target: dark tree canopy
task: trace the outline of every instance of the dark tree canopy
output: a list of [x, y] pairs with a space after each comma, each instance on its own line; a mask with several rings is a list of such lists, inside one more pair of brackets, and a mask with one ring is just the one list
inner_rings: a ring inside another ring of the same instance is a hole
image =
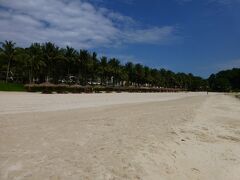
[[22, 83], [40, 83], [49, 82], [57, 84], [63, 83], [68, 84], [93, 85], [129, 86], [146, 87], [154, 87], [177, 88], [194, 91], [205, 90], [209, 88], [216, 91], [221, 91], [240, 90], [240, 70], [236, 69], [220, 72], [215, 75], [211, 75], [208, 80], [192, 75], [194, 74], [176, 73], [162, 68], [158, 69], [130, 62], [123, 64], [116, 58], [98, 57], [97, 53], [84, 50], [77, 50], [68, 46], [65, 48], [60, 48], [52, 42], [48, 42], [43, 44], [35, 43], [26, 48], [16, 47], [14, 42], [10, 41], [1, 42], [0, 55], [0, 80], [2, 81]]
[[213, 74], [209, 77], [208, 81], [209, 81], [210, 88], [214, 91], [226, 92], [231, 91], [240, 91], [240, 68], [234, 68], [231, 70], [227, 70], [218, 72], [217, 74]]

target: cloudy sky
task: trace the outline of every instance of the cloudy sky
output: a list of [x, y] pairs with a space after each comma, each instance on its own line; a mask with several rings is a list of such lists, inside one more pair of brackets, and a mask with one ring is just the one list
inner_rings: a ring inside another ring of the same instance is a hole
[[91, 51], [96, 51], [100, 56], [105, 55], [118, 58], [123, 62], [129, 61], [138, 62], [153, 67], [160, 68], [162, 67], [177, 71], [189, 72], [206, 77], [212, 72], [227, 68], [240, 67], [240, 0], [20, 0], [0, 0], [0, 41], [9, 40], [15, 41], [20, 46], [27, 46], [34, 42], [42, 42], [51, 41], [62, 47], [68, 45], [78, 49], [85, 48]]

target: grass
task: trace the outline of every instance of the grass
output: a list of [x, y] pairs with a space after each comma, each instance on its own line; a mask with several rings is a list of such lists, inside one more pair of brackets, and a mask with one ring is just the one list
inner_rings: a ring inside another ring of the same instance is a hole
[[0, 82], [0, 91], [26, 91], [23, 84], [10, 83], [6, 83]]

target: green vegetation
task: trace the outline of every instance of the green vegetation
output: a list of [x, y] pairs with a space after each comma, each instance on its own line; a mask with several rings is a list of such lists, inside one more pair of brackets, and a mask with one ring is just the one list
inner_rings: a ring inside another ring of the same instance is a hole
[[155, 92], [176, 92], [180, 91], [180, 89], [172, 88], [161, 88], [137, 87], [123, 87], [117, 86], [119, 87], [107, 86], [90, 86], [70, 85], [66, 85], [62, 84], [58, 85], [46, 83], [42, 84], [29, 84], [25, 85], [25, 89], [30, 92], [34, 92], [51, 93], [55, 92], [58, 93], [92, 93], [111, 92], [135, 92], [135, 93], [139, 92], [143, 93], [150, 92], [154, 93]]
[[10, 83], [4, 83], [6, 82], [2, 83], [0, 81], [0, 91], [25, 91], [25, 89], [23, 85], [22, 84]]
[[231, 92], [229, 91], [235, 92], [239, 92], [240, 90], [240, 68], [235, 68], [231, 70], [229, 70], [221, 71], [216, 74], [212, 74], [208, 79], [210, 87], [213, 91], [224, 92]]
[[199, 77], [197, 77], [191, 74], [177, 73], [162, 68], [158, 69], [154, 68], [150, 68], [141, 64], [134, 64], [130, 62], [123, 64], [116, 58], [98, 57], [95, 52], [91, 53], [86, 50], [76, 50], [70, 47], [61, 48], [50, 42], [42, 44], [35, 43], [26, 48], [15, 47], [15, 43], [8, 41], [4, 41], [0, 50], [0, 80], [24, 84], [29, 84], [34, 83], [39, 84], [47, 82], [54, 84], [62, 84], [62, 83], [70, 85], [75, 84], [84, 86], [89, 85], [95, 85], [119, 87], [135, 87], [172, 88], [188, 90], [206, 90], [207, 85], [207, 81]]
[[[130, 62], [123, 64], [116, 58], [98, 57], [95, 52], [92, 53], [86, 50], [76, 50], [70, 47], [60, 48], [53, 43], [49, 42], [43, 44], [35, 43], [26, 48], [16, 47], [12, 41], [6, 41], [2, 43], [0, 50], [0, 81], [2, 81], [20, 84], [40, 84], [44, 83], [72, 85], [110, 87], [133, 87], [138, 88], [144, 87], [148, 88], [177, 89], [195, 91], [203, 91], [205, 90], [227, 92], [240, 90], [240, 69], [234, 69], [220, 72], [216, 74], [212, 74], [207, 80], [190, 74], [182, 73], [177, 73], [161, 68], [152, 68], [143, 65]], [[6, 87], [10, 85], [0, 85]], [[9, 88], [1, 88], [5, 90]], [[18, 87], [21, 89], [19, 84]]]

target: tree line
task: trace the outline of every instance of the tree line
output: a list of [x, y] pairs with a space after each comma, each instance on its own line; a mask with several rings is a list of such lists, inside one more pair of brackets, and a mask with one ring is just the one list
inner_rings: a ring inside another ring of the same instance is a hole
[[216, 91], [218, 86], [213, 83], [218, 76], [212, 76], [207, 80], [189, 73], [178, 73], [162, 68], [151, 68], [138, 63], [136, 64], [129, 62], [123, 64], [116, 58], [98, 57], [96, 52], [91, 52], [82, 49], [78, 50], [68, 46], [62, 49], [50, 41], [42, 44], [38, 43], [33, 43], [27, 48], [17, 47], [15, 43], [11, 41], [6, 41], [1, 43], [0, 54], [0, 79], [1, 81], [22, 83], [25, 84], [50, 82], [56, 84], [64, 83], [67, 84], [91, 85], [114, 86], [124, 86], [147, 87], [154, 87], [177, 88], [194, 91], [201, 90], [207, 90], [210, 82], [211, 88], [216, 89]]
[[209, 85], [211, 89], [211, 90], [221, 92], [238, 91], [240, 91], [240, 68], [234, 68], [231, 70], [227, 70], [221, 71], [215, 74], [212, 74], [208, 79]]

